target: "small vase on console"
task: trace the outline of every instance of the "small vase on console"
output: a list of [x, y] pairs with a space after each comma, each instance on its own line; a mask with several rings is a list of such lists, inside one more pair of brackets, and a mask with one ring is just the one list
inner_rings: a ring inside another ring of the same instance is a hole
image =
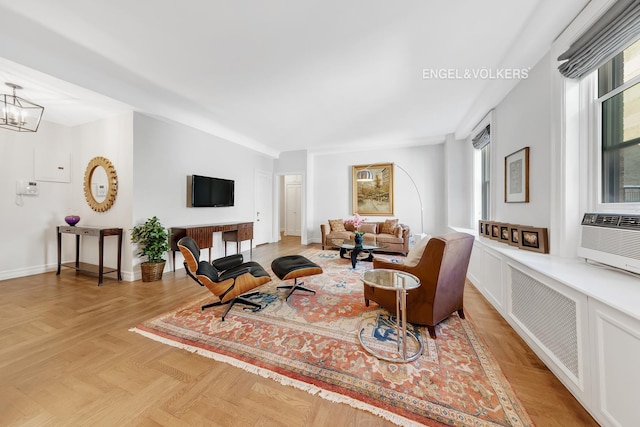
[[80, 217], [76, 215], [68, 215], [64, 218], [66, 223], [71, 226], [75, 226], [80, 220]]

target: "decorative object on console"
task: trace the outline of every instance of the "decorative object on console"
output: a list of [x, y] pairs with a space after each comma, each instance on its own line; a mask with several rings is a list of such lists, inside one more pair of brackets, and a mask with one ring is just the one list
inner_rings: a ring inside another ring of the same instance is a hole
[[105, 212], [110, 209], [114, 202], [117, 194], [118, 181], [114, 165], [105, 157], [98, 156], [90, 160], [85, 171], [84, 180], [84, 192], [87, 202], [92, 209], [97, 212]]
[[139, 244], [140, 251], [138, 253], [139, 257], [147, 257], [147, 261], [141, 263], [142, 281], [147, 282], [161, 280], [165, 264], [164, 254], [168, 251], [169, 247], [168, 232], [162, 225], [156, 216], [145, 220], [145, 223], [135, 226], [131, 231], [131, 242]]
[[0, 117], [0, 127], [19, 132], [36, 132], [39, 126], [44, 109], [43, 107], [21, 98], [16, 95], [16, 91], [23, 88], [15, 83], [4, 83], [13, 90], [13, 95], [2, 94], [2, 114]]
[[394, 211], [393, 190], [393, 163], [352, 166], [352, 210], [361, 214], [383, 216], [392, 216]]
[[505, 157], [504, 188], [504, 199], [506, 203], [519, 202], [529, 203], [529, 147], [525, 147]]
[[75, 226], [80, 220], [80, 217], [76, 215], [68, 215], [64, 218], [66, 223], [71, 226]]

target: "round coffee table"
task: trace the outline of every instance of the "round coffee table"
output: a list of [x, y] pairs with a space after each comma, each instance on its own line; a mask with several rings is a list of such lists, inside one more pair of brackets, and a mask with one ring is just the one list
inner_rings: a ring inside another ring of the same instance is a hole
[[[359, 340], [364, 349], [373, 355], [380, 359], [395, 362], [407, 362], [412, 361], [419, 357], [424, 349], [421, 340], [412, 332], [407, 330], [406, 311], [406, 294], [408, 290], [415, 289], [420, 286], [420, 281], [416, 276], [399, 270], [383, 269], [372, 269], [364, 272], [361, 277], [364, 283], [371, 286], [383, 289], [396, 291], [396, 321], [390, 320], [390, 326], [395, 326], [396, 338], [388, 338], [385, 333], [384, 341], [396, 342], [395, 351], [390, 355], [386, 355], [372, 345], [373, 340], [364, 338], [364, 334], [368, 332], [370, 328], [366, 327], [362, 327], [358, 335]], [[412, 353], [407, 353], [407, 345], [409, 341], [411, 346], [415, 349]], [[376, 332], [374, 327], [370, 334], [375, 338]]]
[[357, 260], [373, 262], [373, 251], [386, 248], [389, 245], [382, 243], [365, 242], [359, 246], [353, 240], [337, 239], [331, 239], [332, 246], [340, 249], [340, 257], [351, 260], [352, 267], [355, 268]]

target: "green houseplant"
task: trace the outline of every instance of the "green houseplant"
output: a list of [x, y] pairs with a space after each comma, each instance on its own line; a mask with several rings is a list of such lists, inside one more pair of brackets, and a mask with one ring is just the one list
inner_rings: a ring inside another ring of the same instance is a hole
[[164, 254], [169, 250], [169, 234], [166, 228], [162, 225], [157, 217], [155, 216], [148, 219], [142, 224], [135, 226], [131, 231], [131, 242], [138, 244], [139, 251], [138, 256], [142, 258], [147, 257], [147, 262], [141, 262], [142, 280], [146, 282], [153, 281], [161, 279], [165, 264]]

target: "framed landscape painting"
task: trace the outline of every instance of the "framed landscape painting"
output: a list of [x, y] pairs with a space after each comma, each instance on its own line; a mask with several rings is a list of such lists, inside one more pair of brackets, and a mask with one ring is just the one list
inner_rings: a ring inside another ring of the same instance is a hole
[[[392, 216], [394, 212], [393, 191], [393, 163], [352, 166], [352, 205], [353, 213], [358, 213], [361, 215], [369, 215]], [[367, 177], [366, 181], [357, 179], [358, 172]]]

